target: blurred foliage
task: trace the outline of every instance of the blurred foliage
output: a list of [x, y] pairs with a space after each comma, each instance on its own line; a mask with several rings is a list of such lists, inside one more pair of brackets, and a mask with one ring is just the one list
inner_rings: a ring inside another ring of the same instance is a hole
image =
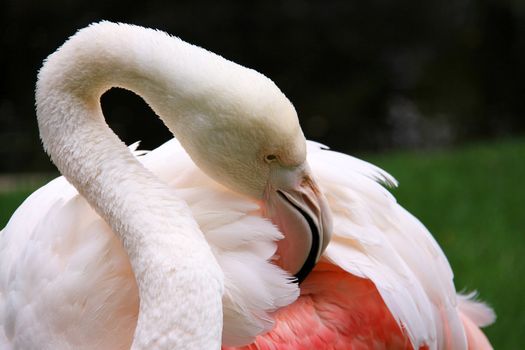
[[[164, 30], [261, 72], [272, 78], [296, 106], [307, 136], [346, 151], [448, 146], [469, 140], [519, 133], [525, 131], [524, 67], [520, 62], [525, 62], [525, 2], [518, 0], [456, 0], [449, 2], [434, 0], [309, 1], [297, 0], [275, 1], [150, 1], [146, 2], [93, 0], [87, 1], [51, 0], [47, 1], [5, 0], [0, 3], [0, 36], [2, 45], [0, 93], [0, 172], [50, 169], [50, 165], [39, 144], [35, 118], [33, 92], [37, 71], [44, 59], [78, 29], [102, 19], [132, 23]], [[111, 91], [102, 98], [109, 125], [128, 143], [141, 139], [149, 149], [167, 139], [169, 134], [142, 101], [132, 93]]]

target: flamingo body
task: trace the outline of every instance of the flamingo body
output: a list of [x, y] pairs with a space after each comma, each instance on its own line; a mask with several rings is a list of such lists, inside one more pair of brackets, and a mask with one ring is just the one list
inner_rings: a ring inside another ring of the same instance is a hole
[[[448, 264], [429, 232], [396, 203], [393, 198], [377, 181], [395, 183], [391, 177], [374, 166], [351, 157], [323, 149], [320, 145], [309, 142], [309, 160], [334, 213], [334, 236], [321, 261], [301, 285], [301, 294], [296, 302], [297, 289], [286, 281], [287, 275], [270, 263], [280, 233], [262, 217], [257, 204], [228, 190], [212, 180], [198, 169], [177, 141], [173, 140], [139, 158], [144, 165], [173, 188], [189, 205], [225, 275], [224, 318], [223, 344], [238, 344], [254, 342], [242, 349], [412, 349], [412, 338], [421, 339], [418, 348], [452, 349], [450, 334], [445, 332], [425, 340], [428, 334], [449, 327], [450, 322], [441, 311], [429, 318], [428, 327], [408, 328], [413, 319], [421, 320], [424, 314], [406, 312], [417, 302], [432, 310], [446, 307], [449, 300], [453, 301], [450, 314], [460, 319], [459, 332], [469, 349], [491, 348], [478, 326], [491, 322], [492, 312], [481, 304], [467, 304], [482, 313], [462, 313], [459, 306], [463, 299], [457, 299], [450, 275], [419, 279], [412, 270], [421, 271], [402, 258], [402, 253], [409, 257], [420, 255], [426, 264], [442, 264], [441, 271], [448, 271]], [[0, 291], [4, 297], [0, 301], [0, 310], [9, 310], [1, 321], [0, 344], [34, 344], [35, 335], [41, 334], [43, 338], [35, 344], [53, 344], [48, 348], [125, 349], [131, 342], [138, 311], [137, 287], [125, 251], [111, 230], [64, 178], [58, 178], [34, 193], [17, 211], [0, 236]], [[450, 278], [450, 290], [440, 290], [432, 284], [441, 278]], [[68, 335], [50, 342], [50, 325]], [[396, 225], [409, 230], [400, 237], [387, 221], [401, 219]], [[389, 239], [401, 244], [415, 244], [415, 250], [398, 251]], [[30, 211], [37, 203], [42, 210], [38, 213]], [[353, 210], [353, 216], [343, 209], [344, 205]], [[14, 277], [20, 291], [12, 289]], [[400, 210], [397, 216], [391, 216], [390, 210]], [[406, 290], [408, 282], [417, 286]], [[432, 298], [427, 290], [436, 293]]]

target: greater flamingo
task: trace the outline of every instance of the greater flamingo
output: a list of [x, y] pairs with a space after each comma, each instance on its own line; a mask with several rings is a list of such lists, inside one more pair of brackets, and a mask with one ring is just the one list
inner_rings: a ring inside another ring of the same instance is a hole
[[[61, 171], [82, 195], [62, 176], [34, 193], [17, 211], [0, 235], [0, 334], [1, 348], [128, 348], [133, 341], [133, 347], [219, 348], [221, 327], [224, 349], [246, 345], [248, 349], [359, 349], [376, 348], [483, 349], [491, 346], [478, 328], [493, 321], [493, 310], [467, 296], [456, 296], [449, 263], [430, 233], [379, 184], [396, 185], [395, 179], [375, 166], [307, 141], [307, 153], [313, 176], [306, 173], [304, 141], [292, 105], [268, 79], [160, 32], [103, 22], [80, 31], [50, 58], [40, 74], [37, 96], [39, 120], [44, 145]], [[131, 88], [145, 98], [178, 138], [138, 158], [145, 171], [102, 124], [98, 98], [111, 84]], [[302, 280], [299, 289], [273, 261]], [[286, 237], [264, 219], [262, 215], [269, 216]], [[333, 214], [333, 231], [324, 197]], [[86, 118], [71, 118], [80, 111]]]

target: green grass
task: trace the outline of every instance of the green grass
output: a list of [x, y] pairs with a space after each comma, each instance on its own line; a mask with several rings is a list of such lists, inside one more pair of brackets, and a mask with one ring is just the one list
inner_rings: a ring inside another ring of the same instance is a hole
[[[430, 152], [410, 152], [368, 156], [364, 158], [386, 169], [400, 181], [400, 188], [393, 191], [399, 202], [418, 217], [433, 233], [448, 257], [455, 272], [457, 290], [478, 290], [481, 298], [493, 306], [498, 316], [497, 322], [485, 330], [495, 349], [520, 349], [523, 345], [521, 330], [525, 329], [525, 300], [522, 296], [525, 289], [525, 263], [522, 257], [525, 252], [525, 139], [503, 142], [474, 145], [450, 151]], [[9, 216], [30, 192], [28, 189], [0, 194], [0, 227], [4, 226]]]
[[434, 235], [449, 259], [455, 274], [455, 283], [458, 290], [478, 290], [480, 298], [488, 302], [495, 310], [498, 317], [496, 323], [485, 330], [495, 349], [523, 349], [521, 330], [525, 330], [525, 280], [525, 261], [523, 257], [525, 250], [525, 139], [504, 142], [475, 145], [453, 151], [422, 153], [400, 153], [367, 157], [371, 161], [390, 172], [400, 183], [399, 188], [393, 191], [399, 202], [421, 220]]

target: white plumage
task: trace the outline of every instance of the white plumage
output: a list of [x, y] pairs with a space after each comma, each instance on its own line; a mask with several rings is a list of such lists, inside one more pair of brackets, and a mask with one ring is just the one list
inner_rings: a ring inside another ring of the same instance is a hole
[[[323, 150], [318, 144], [309, 143], [308, 159], [333, 212], [334, 224], [334, 236], [324, 255], [327, 259], [353, 275], [369, 279], [373, 282], [393, 315], [408, 333], [412, 343], [416, 348], [426, 344], [432, 349], [467, 349], [467, 344], [458, 311], [458, 304], [452, 270], [443, 252], [427, 229], [412, 215], [397, 203], [395, 199], [379, 182], [392, 187], [398, 183], [386, 172], [370, 164], [347, 155]], [[482, 310], [483, 318], [474, 317], [474, 321], [479, 327], [494, 322], [494, 313], [483, 304], [471, 302]]]
[[[28, 344], [53, 344], [48, 348], [96, 348], [115, 349], [129, 346], [136, 323], [138, 298], [136, 285], [125, 252], [111, 230], [62, 176], [35, 192], [17, 211], [0, 236], [0, 292], [3, 297], [0, 302], [3, 330], [9, 333], [9, 344], [25, 344], [19, 348], [32, 348]], [[349, 156], [323, 149], [319, 144], [308, 142], [308, 159], [334, 214], [334, 235], [323, 257], [352, 274], [373, 280], [393, 315], [408, 332], [414, 345], [429, 344], [430, 348], [447, 349], [466, 348], [463, 327], [458, 322], [457, 298], [448, 262], [430, 234], [415, 218], [398, 205], [392, 195], [377, 182], [393, 185], [397, 182], [388, 174], [373, 165]], [[256, 335], [269, 330], [273, 323], [269, 312], [293, 302], [299, 293], [295, 285], [287, 282], [287, 276], [268, 261], [275, 252], [275, 241], [282, 237], [272, 224], [260, 217], [260, 208], [256, 203], [234, 193], [212, 180], [198, 169], [177, 141], [173, 140], [139, 158], [144, 165], [173, 188], [189, 205], [225, 275], [224, 314], [224, 344], [247, 344]], [[480, 327], [493, 321], [493, 312], [481, 304], [467, 301], [477, 312], [467, 312]], [[44, 337], [56, 337], [49, 329], [63, 329], [64, 324], [70, 325], [56, 340]], [[39, 334], [44, 338], [35, 343]]]

